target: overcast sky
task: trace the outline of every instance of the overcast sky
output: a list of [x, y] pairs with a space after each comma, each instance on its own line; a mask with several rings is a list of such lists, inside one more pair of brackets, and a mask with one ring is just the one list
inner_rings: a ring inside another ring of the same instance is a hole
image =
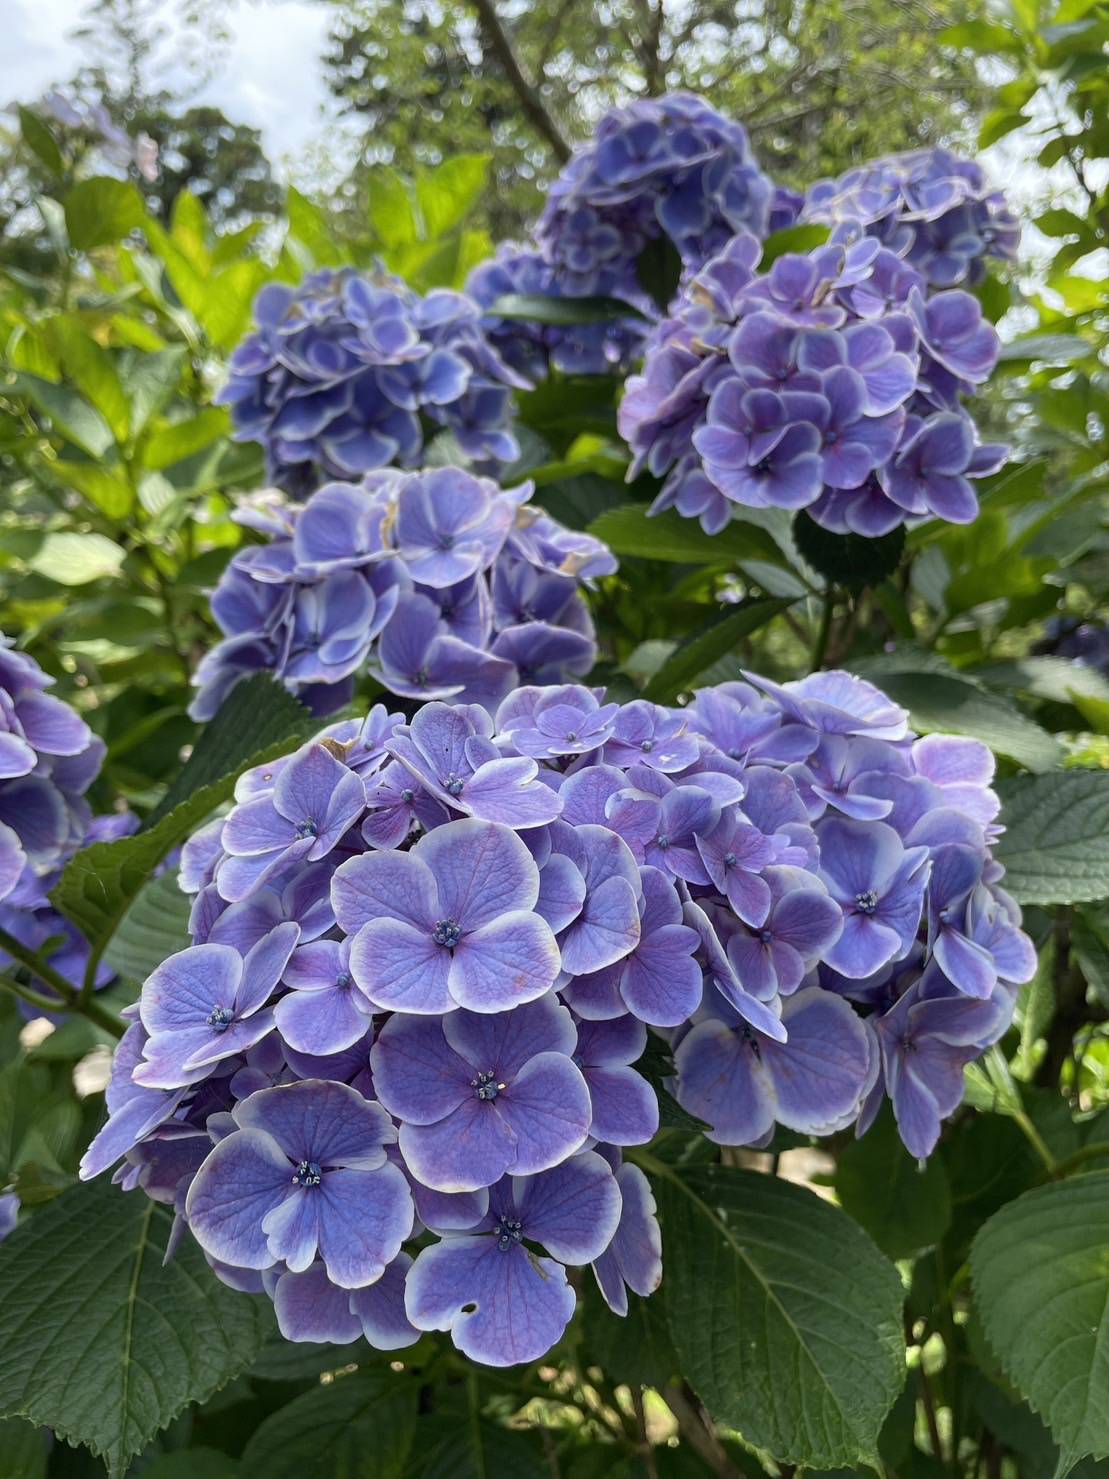
[[[327, 94], [318, 60], [325, 43], [329, 7], [309, 0], [242, 0], [228, 11], [232, 38], [226, 52], [220, 54], [218, 71], [197, 98], [219, 105], [231, 120], [260, 128], [268, 155], [278, 163], [319, 139], [326, 125]], [[0, 0], [7, 30], [0, 52], [0, 108], [14, 101], [31, 102], [51, 84], [66, 80], [82, 64], [81, 48], [71, 37], [87, 9], [86, 0]]]

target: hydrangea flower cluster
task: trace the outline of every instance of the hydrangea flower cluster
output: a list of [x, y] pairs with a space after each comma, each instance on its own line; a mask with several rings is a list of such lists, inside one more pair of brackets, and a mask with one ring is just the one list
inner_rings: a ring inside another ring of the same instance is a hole
[[929, 148], [881, 158], [810, 186], [799, 206], [799, 220], [832, 226], [832, 240], [849, 243], [864, 235], [877, 239], [921, 275], [930, 288], [939, 289], [981, 282], [985, 276], [985, 259], [1015, 260], [1021, 227], [1001, 192], [991, 190], [982, 167], [943, 148]]
[[[545, 379], [552, 369], [570, 374], [593, 375], [627, 371], [640, 354], [652, 320], [658, 311], [636, 281], [630, 259], [598, 272], [592, 288], [597, 294], [626, 301], [636, 312], [620, 319], [559, 326], [502, 317], [487, 311], [482, 323], [490, 343], [505, 363], [533, 383]], [[486, 310], [508, 294], [571, 300], [583, 294], [567, 292], [563, 275], [535, 249], [508, 242], [500, 246], [495, 257], [480, 264], [469, 276], [466, 289]]]
[[741, 229], [764, 236], [775, 197], [773, 184], [757, 165], [743, 126], [714, 110], [704, 99], [684, 92], [642, 99], [604, 114], [590, 143], [577, 150], [550, 189], [535, 235], [541, 251], [569, 290], [579, 295], [608, 292], [608, 275], [627, 271], [647, 244], [660, 238], [672, 244], [686, 269], [695, 270]]
[[335, 712], [351, 698], [356, 674], [367, 668], [388, 691], [410, 698], [474, 701], [493, 709], [518, 682], [553, 682], [589, 671], [597, 654], [592, 620], [580, 593], [582, 583], [616, 570], [615, 558], [599, 540], [568, 529], [527, 502], [531, 484], [507, 490], [455, 467], [409, 473], [389, 469], [367, 475], [360, 484], [328, 483], [299, 506], [272, 492], [244, 502], [233, 517], [271, 539], [235, 553], [212, 597], [211, 609], [225, 636], [203, 659], [195, 676], [194, 718], [210, 719], [234, 684], [253, 671], [270, 670], [321, 715]]
[[999, 338], [972, 295], [958, 288], [932, 293], [920, 272], [870, 236], [778, 257], [764, 274], [757, 273], [761, 247], [750, 233], [737, 236], [684, 287], [671, 314], [650, 336], [643, 373], [631, 376], [620, 410], [620, 430], [635, 454], [629, 477], [645, 469], [664, 480], [654, 511], [673, 506], [712, 533], [726, 525], [733, 507], [804, 509], [816, 522], [835, 532], [878, 537], [902, 523], [932, 515], [958, 524], [973, 521], [979, 505], [971, 481], [998, 469], [1006, 449], [981, 442], [962, 402], [986, 380], [998, 359]]
[[[137, 825], [137, 819], [125, 812], [94, 817], [85, 796], [104, 762], [105, 745], [73, 709], [47, 691], [55, 683], [28, 654], [15, 650], [10, 639], [0, 635], [0, 926], [27, 948], [36, 952], [53, 940], [47, 960], [66, 980], [79, 984], [83, 978], [89, 949], [80, 933], [52, 907], [48, 896], [68, 859], [82, 846], [124, 835]], [[111, 972], [103, 966], [98, 984], [106, 984]], [[8, 965], [8, 957], [0, 951], [0, 965]]]
[[328, 478], [351, 479], [387, 465], [409, 466], [418, 461], [431, 431], [448, 427], [466, 457], [480, 463], [512, 462], [518, 455], [518, 445], [508, 429], [513, 391], [528, 384], [501, 359], [482, 330], [480, 306], [465, 294], [438, 289], [423, 297], [383, 270], [366, 276], [347, 269], [312, 274], [296, 288], [274, 283], [261, 289], [254, 306], [256, 329], [231, 356], [229, 380], [216, 400], [231, 407], [235, 439], [262, 443], [271, 480], [300, 497]]
[[721, 1144], [765, 1146], [778, 1125], [817, 1135], [870, 1121], [887, 1094], [912, 1154], [927, 1156], [962, 1092], [962, 1066], [1002, 1033], [1035, 959], [989, 852], [998, 810], [989, 752], [974, 740], [910, 735], [905, 713], [871, 685], [846, 673], [823, 673], [784, 687], [756, 677], [699, 692], [684, 712], [639, 700], [620, 705], [584, 685], [521, 686], [491, 715], [478, 705], [427, 703], [407, 722], [377, 706], [364, 722], [337, 723], [294, 754], [240, 778], [234, 807], [185, 845], [180, 878], [193, 897], [190, 945], [148, 978], [115, 1061], [106, 1123], [82, 1162], [85, 1177], [121, 1163], [115, 1179], [172, 1206], [224, 1280], [271, 1296], [286, 1337], [401, 1348], [438, 1329], [473, 1360], [499, 1366], [538, 1359], [559, 1340], [576, 1305], [568, 1271], [591, 1264], [604, 1298], [620, 1314], [661, 1280], [660, 1244], [650, 1186], [626, 1150], [651, 1140], [659, 1125], [658, 1093], [639, 1062], [651, 1033], [674, 1055], [673, 1092]]

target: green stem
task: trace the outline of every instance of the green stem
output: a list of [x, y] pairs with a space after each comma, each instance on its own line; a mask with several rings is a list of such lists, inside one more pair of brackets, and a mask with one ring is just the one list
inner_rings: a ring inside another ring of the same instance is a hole
[[1058, 1168], [1055, 1158], [1034, 1124], [1027, 1114], [1022, 1110], [1013, 1109], [1012, 1114], [1013, 1118], [1027, 1138], [1041, 1160], [1049, 1174], [1053, 1176], [1057, 1174]]
[[1090, 1160], [1109, 1156], [1109, 1142], [1096, 1142], [1081, 1147], [1063, 1160], [1055, 1165], [1053, 1174], [1057, 1178], [1063, 1178]]
[[0, 927], [0, 948], [56, 993], [59, 1000], [53, 1000], [5, 978], [0, 978], [1, 983], [32, 1004], [48, 1011], [68, 1010], [78, 1012], [117, 1038], [122, 1037], [126, 1026], [116, 1015], [93, 997], [86, 999], [58, 972], [5, 930]]
[[834, 604], [834, 589], [830, 583], [826, 586], [822, 599], [822, 607], [820, 619], [814, 638], [810, 659], [810, 671], [815, 672], [820, 670], [824, 663], [830, 636]]

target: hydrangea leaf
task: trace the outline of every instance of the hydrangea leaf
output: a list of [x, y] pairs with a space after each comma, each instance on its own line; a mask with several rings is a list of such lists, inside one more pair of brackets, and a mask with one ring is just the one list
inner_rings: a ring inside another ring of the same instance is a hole
[[1077, 770], [1038, 776], [1005, 778], [996, 786], [1002, 799], [1002, 819], [1008, 828], [996, 845], [996, 855], [1006, 868], [1005, 887], [1020, 903], [1067, 904], [1101, 899], [1109, 890], [1109, 775], [1103, 771]]
[[72, 857], [50, 897], [55, 906], [80, 929], [93, 947], [93, 962], [98, 960], [143, 885], [170, 850], [184, 841], [215, 808], [231, 797], [236, 779], [244, 769], [289, 752], [318, 727], [301, 704], [267, 674], [258, 674], [236, 687], [209, 726], [164, 800], [141, 832], [129, 837], [86, 847]]
[[539, 1432], [533, 1427], [530, 1431], [514, 1430], [460, 1411], [455, 1417], [436, 1416], [421, 1425], [420, 1450], [423, 1461], [411, 1470], [415, 1479], [492, 1479], [494, 1475], [514, 1479], [549, 1479], [551, 1471]]
[[1034, 772], [1046, 771], [1058, 764], [1062, 753], [1056, 738], [1020, 712], [1013, 704], [954, 673], [905, 671], [885, 673], [875, 678], [889, 698], [909, 709], [911, 726], [920, 733], [952, 733], [980, 739], [997, 753], [1008, 757]]
[[645, 690], [645, 697], [658, 703], [675, 699], [679, 693], [690, 688], [698, 676], [718, 660], [732, 652], [741, 639], [768, 623], [771, 619], [793, 603], [787, 597], [749, 600], [723, 612], [703, 628], [681, 643], [652, 677]]
[[602, 296], [590, 296], [570, 298], [558, 298], [541, 294], [506, 294], [494, 301], [487, 311], [490, 316], [537, 323], [558, 327], [614, 321], [643, 317], [633, 306], [619, 299]]
[[1109, 1172], [1097, 1172], [1034, 1189], [998, 1211], [977, 1234], [970, 1254], [974, 1295], [989, 1342], [1014, 1386], [1048, 1425], [1061, 1453], [1058, 1474], [1065, 1474], [1084, 1456], [1109, 1457], [1109, 1193]]
[[169, 1265], [162, 1262], [173, 1215], [167, 1208], [103, 1182], [71, 1188], [16, 1229], [0, 1250], [0, 1279], [6, 1292], [0, 1312], [0, 1415], [23, 1417], [72, 1443], [83, 1443], [104, 1460], [112, 1479], [124, 1474], [131, 1458], [191, 1402], [203, 1402], [253, 1361], [266, 1331], [265, 1309], [259, 1302], [227, 1290], [213, 1277], [196, 1245], [186, 1238]]
[[397, 1479], [405, 1472], [413, 1439], [418, 1387], [411, 1377], [386, 1370], [360, 1370], [310, 1390], [268, 1417], [253, 1433], [241, 1458], [241, 1473], [266, 1475], [266, 1479], [302, 1479], [306, 1474], [358, 1475], [360, 1479]]
[[830, 582], [855, 590], [878, 586], [897, 570], [904, 550], [906, 538], [904, 524], [879, 537], [866, 537], [856, 534], [838, 534], [823, 528], [802, 510], [795, 517], [793, 528], [798, 550], [806, 561]]
[[903, 1145], [891, 1114], [886, 1111], [863, 1138], [848, 1145], [838, 1162], [834, 1186], [842, 1207], [864, 1228], [889, 1258], [905, 1258], [940, 1241], [951, 1221], [951, 1201], [946, 1171], [941, 1161], [933, 1156], [920, 1167]]
[[615, 554], [679, 563], [728, 565], [755, 558], [779, 565], [784, 563], [782, 551], [768, 530], [736, 518], [715, 535], [707, 535], [697, 523], [671, 510], [650, 517], [643, 505], [627, 504], [602, 513], [589, 525], [588, 532], [608, 544]]
[[902, 1286], [895, 1269], [847, 1215], [798, 1186], [767, 1176], [716, 1166], [673, 1168], [652, 1160], [649, 1168], [662, 1222], [666, 1273], [663, 1288], [671, 1334], [685, 1373], [715, 1419], [736, 1427], [748, 1442], [766, 1449], [780, 1462], [824, 1468], [877, 1461], [877, 1435], [904, 1381]]
[[176, 870], [170, 870], [147, 882], [132, 902], [104, 953], [104, 959], [117, 973], [136, 982], [143, 982], [160, 963], [170, 955], [190, 945], [188, 928], [191, 900], [179, 888]]
[[812, 223], [802, 223], [774, 232], [764, 241], [760, 262], [760, 271], [765, 273], [778, 258], [786, 254], [808, 252], [826, 242], [831, 231], [828, 226]]

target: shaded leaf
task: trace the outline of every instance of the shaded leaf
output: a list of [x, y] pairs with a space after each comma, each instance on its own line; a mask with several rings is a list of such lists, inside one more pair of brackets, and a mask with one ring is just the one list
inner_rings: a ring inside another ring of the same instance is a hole
[[1072, 770], [1048, 775], [1002, 779], [997, 786], [1003, 802], [1002, 817], [1007, 829], [995, 846], [995, 855], [1006, 867], [1005, 887], [1020, 903], [1075, 903], [1100, 899], [1109, 893], [1109, 774], [1104, 771]]

